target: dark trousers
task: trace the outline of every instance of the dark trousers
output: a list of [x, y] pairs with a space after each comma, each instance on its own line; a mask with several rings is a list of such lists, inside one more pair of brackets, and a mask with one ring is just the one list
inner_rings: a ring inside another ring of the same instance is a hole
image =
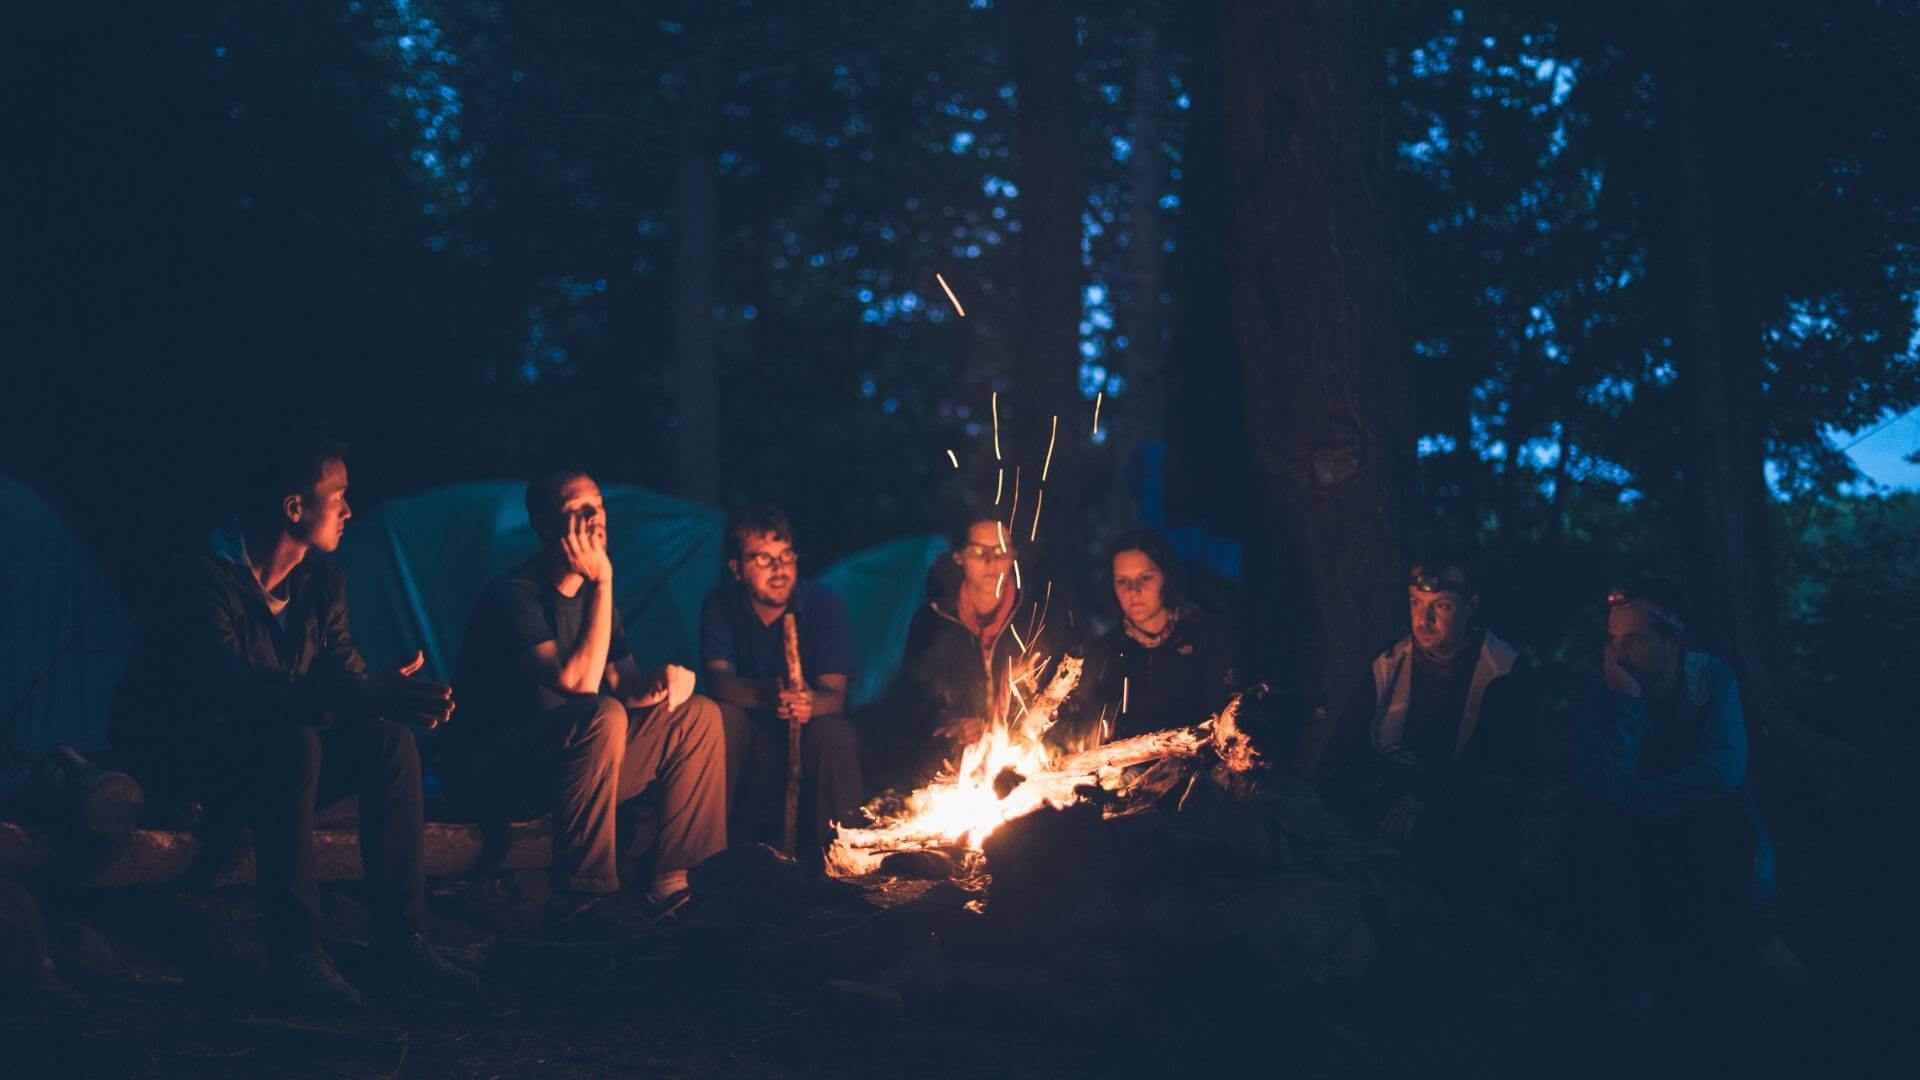
[[1407, 854], [1432, 866], [1435, 887], [1455, 904], [1501, 906], [1512, 903], [1518, 888], [1523, 808], [1515, 794], [1501, 788], [1467, 786], [1433, 799], [1418, 818]]
[[1575, 934], [1588, 951], [1589, 965], [1616, 990], [1644, 987], [1678, 963], [1723, 962], [1763, 942], [1770, 931], [1752, 899], [1758, 832], [1745, 801], [1725, 798], [1666, 819], [1635, 815], [1617, 806], [1587, 805], [1572, 820], [1567, 843]]
[[[772, 713], [750, 712], [734, 704], [721, 704], [726, 731], [729, 802], [737, 821], [731, 837], [736, 842], [759, 840], [778, 842], [783, 828], [784, 801], [788, 772], [788, 725]], [[833, 839], [832, 822], [849, 822], [864, 798], [859, 739], [856, 729], [843, 715], [816, 716], [803, 725], [801, 749], [802, 780], [797, 822], [799, 853], [818, 853]]]
[[407, 939], [424, 927], [423, 799], [420, 764], [413, 733], [403, 725], [381, 722], [315, 727], [287, 721], [249, 723], [230, 721], [183, 741], [140, 756], [156, 790], [205, 803], [215, 818], [236, 818], [251, 827], [259, 899], [268, 956], [276, 964], [318, 947], [319, 904], [313, 831], [316, 808], [358, 795], [360, 848], [365, 874], [365, 890], [374, 938], [383, 944]]
[[720, 710], [707, 698], [695, 696], [676, 709], [664, 704], [633, 712], [609, 696], [575, 700], [534, 717], [449, 762], [445, 777], [451, 800], [462, 809], [485, 816], [553, 810], [552, 882], [555, 889], [582, 892], [613, 892], [619, 888], [616, 807], [652, 788], [658, 788], [660, 813], [655, 865], [658, 872], [685, 871], [724, 848], [726, 837], [725, 745]]

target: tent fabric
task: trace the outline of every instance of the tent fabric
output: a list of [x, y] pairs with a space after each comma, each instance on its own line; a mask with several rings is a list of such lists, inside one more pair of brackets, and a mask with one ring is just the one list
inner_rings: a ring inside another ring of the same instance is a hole
[[856, 659], [855, 673], [850, 686], [851, 703], [856, 708], [875, 702], [885, 694], [901, 662], [911, 618], [925, 602], [924, 581], [930, 565], [947, 550], [947, 539], [938, 535], [909, 537], [870, 548], [839, 561], [818, 577], [820, 581], [835, 589], [846, 603]]
[[[536, 553], [539, 545], [524, 508], [524, 482], [496, 481], [458, 484], [386, 502], [350, 522], [338, 557], [346, 574], [353, 631], [363, 656], [375, 670], [403, 662], [417, 649], [425, 654], [425, 675], [444, 681], [452, 676], [469, 612], [487, 581]], [[609, 553], [615, 565], [615, 601], [628, 630], [630, 648], [641, 665], [695, 662], [700, 605], [721, 570], [724, 517], [718, 510], [625, 485], [603, 488], [609, 527]]]
[[[338, 557], [346, 573], [352, 624], [361, 651], [371, 667], [389, 667], [423, 651], [426, 675], [445, 681], [454, 669], [467, 617], [481, 588], [489, 579], [533, 554], [539, 546], [525, 514], [522, 482], [502, 481], [454, 485], [390, 501], [353, 518]], [[616, 566], [615, 601], [627, 628], [631, 650], [642, 667], [671, 662], [694, 666], [698, 653], [698, 621], [705, 594], [724, 578], [724, 515], [718, 510], [628, 485], [605, 487], [610, 554]], [[856, 707], [879, 699], [897, 670], [908, 624], [923, 599], [926, 568], [945, 547], [939, 537], [910, 537], [859, 552], [827, 569], [819, 578], [837, 590], [846, 602], [856, 659], [852, 698]]]
[[87, 752], [107, 746], [107, 715], [133, 639], [133, 625], [127, 611], [80, 540], [39, 496], [23, 483], [0, 476], [0, 610], [0, 722], [13, 715], [12, 729], [4, 733], [9, 748], [26, 755], [39, 754], [60, 741]]

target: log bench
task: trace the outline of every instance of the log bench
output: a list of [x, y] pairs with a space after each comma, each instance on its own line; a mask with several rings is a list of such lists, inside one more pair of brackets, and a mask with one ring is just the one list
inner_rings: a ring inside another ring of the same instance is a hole
[[[245, 830], [200, 834], [187, 830], [135, 828], [87, 861], [74, 883], [90, 887], [180, 884], [203, 887], [253, 884], [255, 872], [250, 840]], [[544, 818], [487, 830], [476, 824], [428, 822], [424, 835], [425, 870], [430, 877], [453, 879], [480, 873], [546, 868], [551, 862], [550, 823]], [[60, 842], [48, 830], [0, 820], [0, 877], [25, 878], [54, 865]], [[320, 827], [315, 830], [317, 875], [320, 881], [358, 880], [362, 875], [357, 829]]]

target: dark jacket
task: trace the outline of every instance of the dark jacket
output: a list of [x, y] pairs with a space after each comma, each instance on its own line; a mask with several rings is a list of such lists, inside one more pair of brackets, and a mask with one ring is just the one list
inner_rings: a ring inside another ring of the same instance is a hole
[[1187, 609], [1167, 639], [1151, 649], [1127, 635], [1124, 623], [1113, 627], [1090, 647], [1080, 687], [1072, 700], [1071, 716], [1076, 736], [1086, 740], [1108, 723], [1108, 740], [1201, 723], [1221, 710], [1237, 690], [1238, 649], [1232, 635], [1214, 619], [1197, 609]]
[[[1496, 788], [1501, 798], [1511, 798], [1524, 778], [1532, 751], [1536, 728], [1536, 678], [1524, 657], [1516, 657], [1508, 672], [1493, 677], [1484, 687], [1470, 737], [1461, 745], [1455, 741], [1462, 718], [1447, 716], [1452, 723], [1442, 731], [1441, 752], [1418, 753], [1414, 748], [1428, 741], [1409, 728], [1406, 746], [1378, 746], [1376, 722], [1389, 692], [1381, 677], [1382, 662], [1404, 654], [1411, 645], [1406, 638], [1377, 658], [1372, 669], [1358, 680], [1340, 707], [1330, 713], [1332, 737], [1316, 772], [1329, 799], [1370, 817], [1406, 794], [1428, 804], [1459, 798], [1485, 798]], [[1464, 662], [1470, 670], [1487, 647], [1487, 634], [1479, 630]], [[1415, 708], [1431, 704], [1415, 701]]]
[[238, 543], [237, 521], [209, 537], [201, 551], [173, 562], [139, 614], [137, 637], [110, 716], [110, 735], [116, 750], [135, 759], [210, 730], [224, 721], [253, 724], [296, 722], [314, 724], [362, 712], [365, 666], [350, 635], [343, 575], [331, 561], [311, 553], [288, 576], [284, 620], [274, 617]]
[[901, 667], [886, 700], [884, 730], [868, 733], [879, 752], [896, 766], [925, 776], [951, 748], [933, 735], [939, 727], [960, 719], [995, 720], [1019, 707], [1009, 706], [1008, 675], [1010, 664], [1016, 672], [1035, 666], [1033, 677], [1021, 681], [1021, 692], [1029, 697], [1051, 677], [1060, 635], [1048, 627], [1044, 601], [1020, 597], [1010, 621], [986, 650], [958, 617], [956, 589], [938, 595], [916, 613], [910, 624]]

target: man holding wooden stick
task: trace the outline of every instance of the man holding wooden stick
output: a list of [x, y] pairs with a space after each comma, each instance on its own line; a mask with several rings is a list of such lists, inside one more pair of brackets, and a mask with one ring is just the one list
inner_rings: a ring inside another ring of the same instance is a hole
[[701, 614], [702, 666], [726, 722], [729, 796], [736, 823], [733, 840], [777, 839], [811, 862], [831, 838], [830, 822], [848, 819], [863, 797], [858, 738], [846, 716], [853, 647], [844, 604], [834, 590], [815, 582], [799, 582], [791, 527], [784, 513], [761, 505], [736, 516], [727, 529], [728, 567], [733, 579], [709, 593]]

